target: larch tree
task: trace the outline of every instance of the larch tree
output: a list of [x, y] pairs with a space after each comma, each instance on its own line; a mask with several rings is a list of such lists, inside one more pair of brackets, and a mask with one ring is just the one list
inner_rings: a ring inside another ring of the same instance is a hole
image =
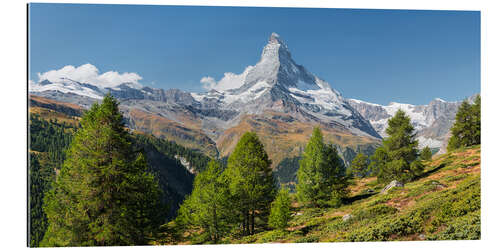
[[382, 182], [389, 182], [393, 180], [397, 180], [403, 182], [409, 181], [421, 174], [423, 167], [422, 163], [418, 159], [418, 141], [415, 137], [415, 132], [409, 117], [402, 110], [398, 110], [394, 116], [388, 122], [388, 127], [386, 130], [388, 137], [383, 140], [383, 146], [387, 157], [385, 162], [379, 166], [378, 180]]
[[480, 113], [481, 105], [481, 99], [478, 94], [475, 99], [473, 104], [471, 106], [467, 100], [463, 101], [459, 108], [455, 117], [455, 121], [451, 129], [451, 136], [448, 143], [447, 150], [450, 151], [458, 148], [471, 146], [476, 145], [481, 143], [481, 111]]
[[265, 150], [256, 133], [250, 132], [246, 132], [240, 139], [231, 155], [230, 155], [225, 173], [228, 179], [230, 192], [235, 202], [234, 206], [239, 211], [243, 234], [250, 235], [255, 233], [256, 223], [256, 219], [260, 219], [261, 222], [267, 224], [267, 218], [269, 214], [270, 206], [276, 194], [275, 181], [272, 173], [271, 162]]
[[340, 158], [336, 149], [333, 145], [324, 145], [323, 138], [320, 128], [316, 127], [313, 131], [312, 135], [303, 153], [297, 175], [298, 182], [297, 185], [297, 194], [300, 202], [317, 207], [326, 206], [330, 204], [333, 198], [336, 207], [339, 203], [340, 199], [344, 196], [347, 183], [347, 178], [342, 159]]
[[229, 189], [226, 176], [223, 173], [223, 168], [219, 162], [213, 160], [208, 163], [206, 168], [195, 177], [193, 191], [180, 207], [176, 222], [190, 228], [201, 228], [208, 237], [211, 242], [216, 244], [231, 228], [231, 224], [233, 220]]
[[47, 215], [48, 227], [41, 245], [46, 246], [100, 246], [123, 245], [143, 245], [148, 243], [149, 239], [163, 221], [163, 207], [160, 201], [161, 191], [157, 180], [153, 174], [149, 173], [146, 160], [142, 154], [133, 151], [130, 136], [124, 127], [123, 118], [119, 111], [117, 100], [107, 94], [100, 105], [96, 103], [82, 116], [81, 127], [76, 133], [67, 152], [67, 157], [51, 189], [44, 198], [44, 210]]
[[362, 152], [358, 153], [351, 163], [351, 173], [356, 176], [363, 178], [367, 176], [369, 172], [368, 167], [368, 157], [362, 153], [360, 153]]
[[268, 223], [271, 228], [284, 230], [287, 227], [288, 223], [291, 218], [291, 200], [288, 188], [282, 186], [271, 205], [271, 210]]
[[431, 160], [432, 156], [432, 154], [431, 149], [427, 146], [425, 147], [424, 147], [420, 153], [420, 159], [426, 161]]

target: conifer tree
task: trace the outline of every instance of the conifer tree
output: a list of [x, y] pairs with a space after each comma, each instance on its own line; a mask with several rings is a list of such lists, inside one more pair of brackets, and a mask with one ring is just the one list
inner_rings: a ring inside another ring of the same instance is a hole
[[429, 147], [427, 146], [423, 148], [420, 154], [420, 159], [426, 161], [430, 160], [432, 157], [432, 153]]
[[353, 175], [363, 178], [367, 176], [369, 172], [368, 167], [368, 157], [362, 153], [360, 151], [353, 160], [351, 164], [351, 170]]
[[393, 118], [389, 119], [386, 131], [388, 137], [383, 140], [383, 146], [387, 156], [387, 161], [383, 162], [379, 167], [378, 180], [382, 182], [389, 182], [393, 180], [397, 180], [403, 182], [409, 181], [420, 174], [423, 169], [423, 166], [419, 160], [417, 160], [418, 154], [418, 142], [415, 137], [414, 129], [410, 122], [410, 118], [401, 110], [398, 110]]
[[60, 172], [57, 176], [52, 188], [44, 198], [44, 211], [46, 212], [49, 225], [41, 246], [98, 246], [121, 245], [140, 245], [147, 244], [148, 240], [162, 221], [162, 205], [159, 201], [161, 192], [156, 178], [151, 174], [147, 172], [148, 167], [144, 156], [133, 151], [129, 134], [124, 127], [123, 118], [118, 109], [118, 102], [108, 94], [104, 98], [100, 104], [95, 103], [87, 113], [82, 117], [81, 128], [76, 133], [67, 152], [67, 157]]
[[244, 235], [255, 234], [256, 222], [257, 217], [263, 222], [267, 223], [267, 217], [269, 214], [270, 204], [274, 198], [276, 192], [275, 183], [271, 167], [271, 161], [264, 149], [263, 145], [259, 140], [257, 134], [250, 132], [246, 132], [240, 139], [228, 160], [228, 164], [224, 174], [228, 177], [230, 191], [233, 198], [236, 202], [234, 205], [239, 210], [241, 223]]
[[463, 101], [459, 108], [455, 117], [455, 121], [451, 129], [451, 133], [452, 135], [449, 140], [447, 150], [450, 151], [462, 147], [466, 147], [479, 144], [481, 143], [480, 133], [481, 127], [481, 114], [480, 110], [481, 104], [481, 99], [478, 94], [475, 99], [473, 104], [471, 106], [467, 100]]
[[297, 185], [297, 193], [299, 200], [303, 203], [307, 203], [315, 207], [324, 206], [330, 203], [334, 196], [336, 205], [345, 193], [345, 189], [347, 180], [343, 163], [337, 152], [336, 148], [331, 145], [325, 145], [323, 142], [323, 137], [320, 129], [316, 127], [303, 153], [299, 169], [297, 173], [298, 182]]
[[277, 195], [275, 199], [271, 205], [271, 210], [268, 223], [270, 227], [277, 229], [284, 229], [286, 228], [291, 217], [290, 209], [291, 205], [291, 201], [289, 191], [289, 189], [283, 186], [282, 186]]
[[205, 233], [213, 243], [217, 243], [229, 230], [233, 220], [229, 190], [226, 176], [222, 174], [223, 170], [219, 162], [213, 160], [208, 163], [206, 168], [195, 177], [193, 190], [189, 197], [184, 201], [179, 210], [179, 214], [176, 220], [178, 223], [190, 227], [195, 227], [202, 228]]
[[384, 164], [388, 161], [388, 156], [386, 151], [384, 147], [382, 146], [376, 149], [373, 155], [370, 156], [370, 163], [368, 167], [369, 168], [370, 176], [378, 176], [380, 171], [380, 169], [382, 169]]
[[347, 189], [349, 182], [349, 177], [346, 173], [346, 169], [344, 165], [343, 161], [339, 155], [336, 146], [329, 144], [324, 147], [325, 152], [324, 153], [325, 160], [321, 166], [320, 170], [321, 170], [323, 178], [319, 180], [322, 182], [319, 197], [325, 197], [325, 200], [321, 199], [318, 200], [318, 206], [327, 206], [338, 207], [342, 204], [343, 200], [347, 195]]

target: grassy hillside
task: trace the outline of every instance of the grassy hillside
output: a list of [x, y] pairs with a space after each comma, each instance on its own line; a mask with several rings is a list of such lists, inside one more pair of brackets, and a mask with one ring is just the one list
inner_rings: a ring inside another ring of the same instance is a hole
[[[274, 230], [262, 231], [254, 235], [241, 238], [234, 236], [225, 238], [225, 243], [255, 243], [278, 242], [282, 243], [303, 242], [371, 241], [444, 240], [473, 239], [480, 239], [480, 145], [474, 147], [458, 150], [436, 157], [432, 161], [425, 162], [426, 168], [424, 173], [420, 178], [401, 187], [391, 189], [387, 194], [378, 193], [384, 188], [384, 184], [378, 184], [375, 178], [356, 179], [351, 187], [351, 194], [346, 205], [336, 208], [301, 208], [297, 202], [293, 203], [293, 218], [286, 230]], [[203, 243], [187, 241], [185, 237], [197, 232], [187, 232], [175, 239], [165, 237], [159, 242], [180, 244]], [[166, 231], [175, 225], [171, 223], [166, 227]], [[342, 219], [347, 215], [351, 215], [351, 219]]]
[[209, 156], [214, 157], [218, 156], [218, 152], [216, 144], [208, 136], [204, 134], [202, 130], [197, 128], [188, 127], [186, 123], [179, 123], [158, 115], [151, 114], [137, 109], [134, 109], [129, 112], [130, 118], [129, 124], [130, 122], [131, 127], [142, 132], [156, 136], [156, 137], [171, 141], [174, 141], [178, 144], [188, 148], [197, 149]]

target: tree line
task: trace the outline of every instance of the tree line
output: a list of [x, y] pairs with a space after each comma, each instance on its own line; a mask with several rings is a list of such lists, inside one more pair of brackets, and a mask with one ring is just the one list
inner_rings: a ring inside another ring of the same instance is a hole
[[[251, 235], [268, 228], [285, 229], [291, 217], [291, 199], [289, 189], [283, 186], [277, 191], [271, 167], [271, 161], [257, 135], [251, 132], [246, 132], [240, 139], [235, 149], [229, 157], [226, 170], [217, 160], [212, 160], [208, 165], [207, 169], [196, 176], [193, 191], [180, 208], [178, 216], [175, 221], [180, 230], [202, 231], [200, 242], [210, 241], [217, 244], [222, 237], [230, 233], [241, 236]], [[298, 172], [297, 195], [302, 205], [315, 207], [340, 206], [347, 194], [348, 177], [343, 162], [333, 145], [324, 143], [320, 128], [315, 128], [311, 137], [303, 153]]]
[[[147, 245], [153, 239], [163, 221], [160, 215], [165, 208], [159, 198], [161, 194], [157, 177], [149, 172], [144, 153], [133, 150], [131, 135], [124, 127], [123, 118], [118, 109], [118, 102], [108, 94], [100, 104], [96, 104], [82, 117], [81, 128], [76, 133], [70, 145], [62, 168], [51, 188], [45, 195], [43, 209], [47, 216], [48, 227], [40, 246]], [[177, 231], [199, 232], [201, 242], [210, 241], [217, 244], [228, 235], [241, 237], [271, 228], [284, 230], [291, 218], [291, 193], [286, 187], [277, 188], [271, 167], [271, 161], [257, 135], [249, 131], [240, 138], [225, 167], [221, 161], [213, 159], [206, 163], [195, 177], [192, 191], [179, 208], [175, 223]], [[429, 152], [419, 151], [414, 129], [409, 117], [400, 109], [388, 122], [387, 137], [371, 157], [358, 155], [348, 172], [334, 145], [325, 143], [320, 128], [315, 128], [300, 159], [297, 173], [296, 196], [300, 205], [314, 207], [338, 207], [345, 203], [348, 196], [348, 187], [351, 177], [373, 175], [381, 182], [396, 180], [407, 182], [421, 175], [424, 166], [422, 162], [429, 159]], [[480, 141], [468, 137], [478, 135], [478, 108], [463, 106], [459, 110], [452, 134], [450, 142], [461, 147]], [[463, 121], [470, 121], [472, 125], [462, 126]], [[464, 119], [460, 118], [463, 112], [468, 113]]]

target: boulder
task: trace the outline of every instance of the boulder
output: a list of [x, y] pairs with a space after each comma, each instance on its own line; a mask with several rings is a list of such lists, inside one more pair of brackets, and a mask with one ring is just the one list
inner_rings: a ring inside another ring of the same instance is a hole
[[387, 194], [387, 192], [391, 189], [395, 187], [403, 187], [404, 185], [404, 184], [396, 180], [394, 180], [385, 187], [384, 188], [381, 192], [383, 194]]
[[353, 216], [351, 214], [347, 214], [342, 217], [342, 218], [344, 222], [348, 221], [348, 220], [352, 219]]

